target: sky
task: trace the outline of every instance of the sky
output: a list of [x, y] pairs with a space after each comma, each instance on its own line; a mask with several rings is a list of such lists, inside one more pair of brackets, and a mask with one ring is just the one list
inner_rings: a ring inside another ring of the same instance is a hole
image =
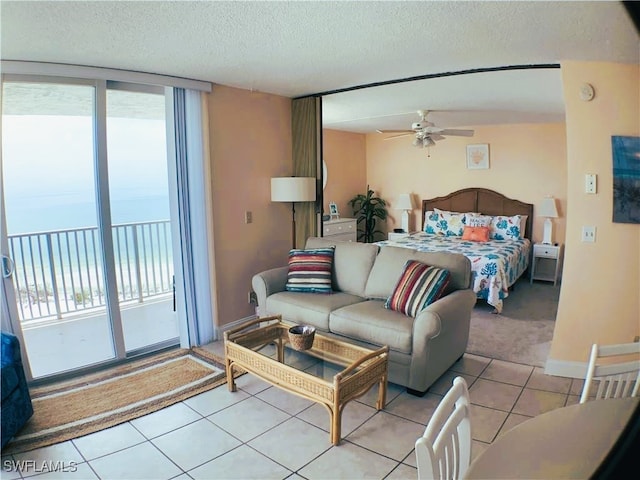
[[[3, 193], [5, 201], [8, 233], [82, 226], [96, 225], [93, 125], [91, 114], [93, 87], [64, 85], [47, 88], [5, 90], [3, 95], [2, 144]], [[113, 223], [157, 219], [159, 215], [168, 219], [168, 181], [166, 161], [166, 137], [162, 96], [108, 90], [107, 146], [110, 193], [112, 208]], [[62, 115], [54, 115], [57, 106]]]

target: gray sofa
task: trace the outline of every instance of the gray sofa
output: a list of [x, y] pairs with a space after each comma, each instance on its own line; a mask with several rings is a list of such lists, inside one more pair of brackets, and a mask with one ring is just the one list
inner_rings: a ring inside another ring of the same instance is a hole
[[[285, 289], [288, 270], [287, 265], [253, 275], [252, 286], [257, 295], [260, 316], [281, 314], [284, 321], [314, 325], [319, 331], [354, 343], [372, 348], [389, 345], [389, 381], [406, 387], [410, 393], [421, 395], [465, 352], [469, 333], [471, 311], [476, 301], [476, 296], [471, 289], [471, 266], [469, 260], [461, 254], [420, 252], [404, 248], [370, 244], [332, 241], [316, 237], [308, 238], [305, 249], [335, 246], [332, 283], [334, 294], [290, 292]], [[444, 296], [427, 307], [414, 318], [384, 307], [384, 302], [392, 292], [405, 264], [410, 258], [451, 271], [451, 279]]]

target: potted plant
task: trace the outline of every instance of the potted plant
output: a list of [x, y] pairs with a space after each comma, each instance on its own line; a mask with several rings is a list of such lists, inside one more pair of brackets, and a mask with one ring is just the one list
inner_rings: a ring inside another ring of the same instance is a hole
[[378, 197], [374, 196], [374, 191], [367, 186], [367, 194], [359, 194], [352, 198], [349, 202], [353, 210], [353, 213], [357, 220], [358, 225], [363, 224], [358, 234], [358, 239], [366, 243], [371, 243], [375, 241], [375, 236], [377, 233], [384, 234], [384, 232], [376, 229], [377, 220], [386, 220], [387, 216], [386, 201]]

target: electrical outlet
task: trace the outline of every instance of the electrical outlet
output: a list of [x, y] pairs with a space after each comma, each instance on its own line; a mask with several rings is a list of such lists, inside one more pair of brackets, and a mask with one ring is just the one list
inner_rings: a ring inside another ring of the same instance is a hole
[[249, 291], [248, 294], [248, 303], [257, 305], [257, 296], [255, 292], [253, 291]]
[[594, 226], [583, 226], [582, 229], [582, 242], [587, 242], [594, 243], [596, 240], [596, 227]]
[[251, 224], [252, 222], [252, 212], [250, 211], [245, 211], [245, 223], [247, 224]]

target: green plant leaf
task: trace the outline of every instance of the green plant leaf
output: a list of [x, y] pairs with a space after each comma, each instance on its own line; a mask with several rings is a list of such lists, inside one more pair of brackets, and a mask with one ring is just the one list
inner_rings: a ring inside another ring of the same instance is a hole
[[384, 234], [381, 230], [376, 229], [377, 220], [386, 220], [388, 214], [386, 209], [387, 203], [382, 198], [375, 196], [375, 192], [367, 184], [367, 190], [366, 194], [356, 194], [349, 202], [353, 210], [353, 214], [357, 220], [357, 224], [362, 227], [362, 231], [359, 230], [358, 239], [362, 239], [364, 242], [369, 243], [373, 242], [376, 234]]

